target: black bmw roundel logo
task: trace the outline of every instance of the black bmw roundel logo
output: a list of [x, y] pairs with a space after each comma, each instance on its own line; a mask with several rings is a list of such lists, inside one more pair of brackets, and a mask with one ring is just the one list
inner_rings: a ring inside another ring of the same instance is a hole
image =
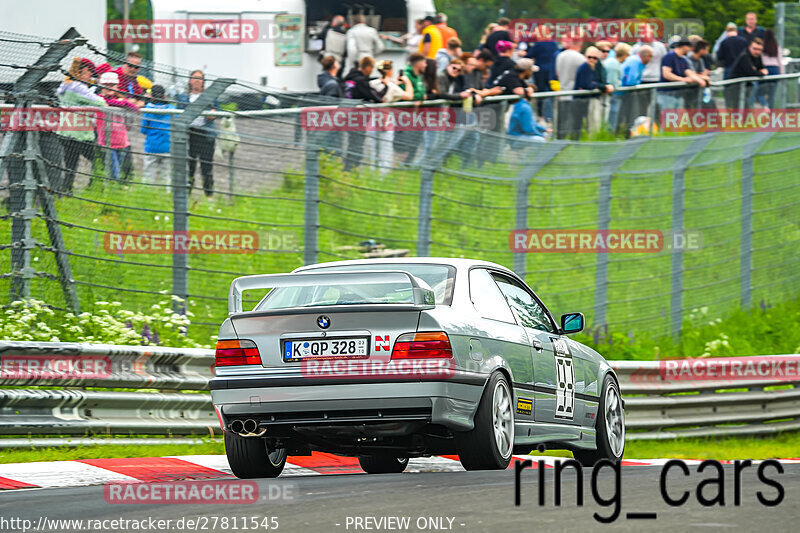
[[327, 329], [330, 325], [331, 322], [329, 317], [325, 316], [326, 315], [322, 315], [317, 318], [317, 325], [322, 329]]

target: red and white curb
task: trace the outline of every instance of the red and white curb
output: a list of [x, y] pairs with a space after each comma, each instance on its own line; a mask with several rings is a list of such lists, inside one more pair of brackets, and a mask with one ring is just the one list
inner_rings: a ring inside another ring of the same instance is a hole
[[[109, 483], [140, 483], [234, 479], [225, 455], [191, 455], [189, 456], [140, 458], [93, 459], [67, 461], [0, 464], [0, 490], [7, 490], [101, 485]], [[333, 474], [363, 474], [357, 458], [315, 452], [310, 456], [289, 457], [281, 478]], [[407, 473], [465, 471], [456, 456], [436, 456], [411, 459], [407, 468]], [[546, 467], [551, 468], [555, 462], [566, 460], [561, 457], [514, 455], [515, 459], [522, 460], [531, 459], [538, 468], [538, 461], [544, 461]], [[636, 460], [623, 460], [621, 465], [630, 467], [643, 466], [662, 466], [668, 459]], [[800, 458], [779, 460], [785, 464], [800, 464]], [[683, 460], [687, 465], [700, 464], [700, 460]], [[513, 460], [509, 468], [515, 468]], [[732, 461], [719, 461], [724, 464]]]

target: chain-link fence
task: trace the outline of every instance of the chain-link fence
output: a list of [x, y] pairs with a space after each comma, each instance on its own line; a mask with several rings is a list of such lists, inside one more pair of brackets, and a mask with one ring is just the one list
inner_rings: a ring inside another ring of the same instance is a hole
[[[5, 207], [0, 226], [0, 292], [10, 298], [35, 297], [55, 307], [92, 311], [92, 302], [114, 300], [131, 309], [145, 310], [170, 294], [180, 296], [194, 315], [191, 336], [207, 340], [227, 314], [226, 293], [233, 276], [286, 271], [311, 262], [367, 257], [458, 256], [488, 259], [513, 268], [534, 287], [555, 313], [584, 310], [591, 329], [653, 334], [676, 334], [699, 307], [714, 317], [740, 307], [797, 296], [800, 253], [800, 186], [795, 173], [800, 161], [800, 137], [795, 133], [727, 133], [664, 137], [640, 137], [617, 142], [525, 141], [503, 134], [508, 97], [480, 106], [473, 113], [487, 112], [494, 120], [473, 124], [459, 111], [461, 124], [447, 131], [316, 131], [305, 124], [309, 107], [332, 102], [314, 95], [288, 94], [224, 79], [208, 80], [196, 97], [164, 95], [163, 105], [136, 110], [67, 99], [57, 90], [76, 57], [90, 57], [95, 64], [116, 59], [76, 38], [54, 44], [9, 35], [0, 44], [0, 64], [17, 75], [3, 87], [7, 104], [30, 109], [47, 102], [73, 114], [92, 113], [98, 120], [89, 131], [4, 131], [0, 176], [9, 178], [0, 191]], [[659, 231], [664, 240], [657, 253], [518, 253], [512, 250], [513, 230]], [[169, 86], [188, 86], [192, 72], [149, 66], [153, 81]], [[559, 92], [553, 124], [577, 123], [572, 113], [585, 111]], [[651, 96], [640, 108], [656, 119], [656, 86], [637, 91]], [[779, 78], [783, 102], [796, 90], [797, 78]], [[168, 136], [169, 149], [153, 151], [159, 134]], [[698, 88], [687, 88], [686, 103], [698, 98]], [[179, 237], [190, 246], [176, 253]]]

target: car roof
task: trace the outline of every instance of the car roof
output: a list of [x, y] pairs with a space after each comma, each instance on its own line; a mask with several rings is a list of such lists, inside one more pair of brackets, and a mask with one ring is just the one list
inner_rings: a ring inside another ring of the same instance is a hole
[[296, 269], [292, 272], [298, 272], [321, 267], [336, 266], [381, 264], [438, 264], [452, 266], [459, 270], [465, 270], [476, 266], [497, 268], [508, 272], [512, 272], [508, 268], [498, 264], [486, 261], [462, 258], [418, 257], [395, 257], [391, 258], [381, 258], [350, 260], [320, 263], [304, 266]]

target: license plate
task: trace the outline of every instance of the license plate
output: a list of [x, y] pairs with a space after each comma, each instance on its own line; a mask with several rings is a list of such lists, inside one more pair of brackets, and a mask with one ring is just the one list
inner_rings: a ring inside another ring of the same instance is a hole
[[335, 338], [308, 340], [289, 340], [283, 341], [283, 358], [285, 362], [296, 361], [309, 357], [320, 358], [364, 358], [368, 357], [368, 338]]

